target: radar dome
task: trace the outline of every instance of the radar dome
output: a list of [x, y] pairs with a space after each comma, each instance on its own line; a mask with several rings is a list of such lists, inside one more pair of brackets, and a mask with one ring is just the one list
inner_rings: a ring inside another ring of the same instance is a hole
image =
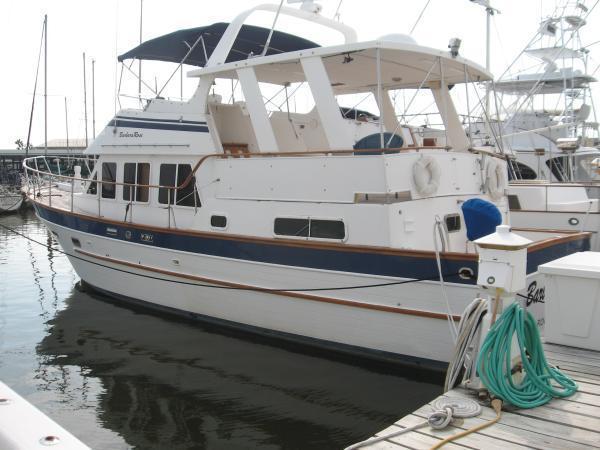
[[387, 34], [382, 36], [377, 40], [397, 43], [416, 45], [417, 45], [417, 43], [411, 36], [404, 34], [400, 34], [397, 33], [393, 34]]

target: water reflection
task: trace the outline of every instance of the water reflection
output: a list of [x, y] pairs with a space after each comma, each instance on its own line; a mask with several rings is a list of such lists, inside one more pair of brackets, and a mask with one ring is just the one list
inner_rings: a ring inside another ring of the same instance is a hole
[[336, 449], [369, 436], [420, 405], [440, 391], [439, 380], [412, 374], [409, 378], [398, 369], [369, 366], [271, 340], [261, 339], [150, 313], [145, 310], [114, 304], [95, 294], [80, 292], [73, 287], [78, 278], [52, 236], [31, 214], [0, 217], [0, 222], [40, 242], [43, 246], [0, 229], [0, 378], [94, 449], [136, 448], [145, 449], [197, 448]]
[[[37, 351], [48, 366], [85, 368], [84, 372], [66, 372], [47, 381], [46, 389], [68, 391], [73, 377], [98, 377], [103, 389], [98, 398], [98, 413], [103, 425], [122, 435], [129, 444], [140, 448], [337, 448], [362, 438], [390, 423], [397, 415], [417, 407], [440, 388], [434, 385], [277, 347], [248, 338], [207, 329], [201, 325], [152, 315], [95, 298], [88, 294], [73, 291], [65, 307], [51, 322], [49, 333], [38, 345]], [[82, 384], [80, 395], [89, 395]]]

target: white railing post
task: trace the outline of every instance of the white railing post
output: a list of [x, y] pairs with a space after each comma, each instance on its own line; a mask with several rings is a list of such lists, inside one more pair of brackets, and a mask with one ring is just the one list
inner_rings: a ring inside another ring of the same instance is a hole
[[50, 173], [49, 191], [49, 205], [51, 208], [52, 204], [52, 187], [53, 175], [50, 169], [49, 173]]
[[70, 209], [71, 213], [73, 212], [74, 208], [73, 204], [74, 202], [74, 186], [76, 181], [77, 180], [73, 179], [71, 181], [71, 186], [70, 205]]

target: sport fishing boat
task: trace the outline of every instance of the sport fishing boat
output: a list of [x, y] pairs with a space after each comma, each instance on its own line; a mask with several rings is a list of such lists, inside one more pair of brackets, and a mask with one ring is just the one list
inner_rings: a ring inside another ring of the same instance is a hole
[[[590, 10], [585, 1], [575, 2], [562, 1], [558, 4], [554, 12], [542, 21], [534, 37], [508, 72], [514, 72], [519, 63], [530, 69], [496, 82], [496, 89], [514, 112], [508, 116], [503, 126], [504, 143], [513, 150], [515, 158], [510, 160], [511, 183], [509, 194], [512, 225], [567, 230], [588, 231], [592, 233], [592, 249], [600, 252], [600, 156], [597, 119], [593, 107], [591, 84], [597, 80], [587, 71], [589, 51], [580, 33], [586, 26]], [[537, 65], [531, 69], [531, 61], [537, 61]]]
[[[499, 222], [509, 223], [506, 162], [487, 148], [473, 148], [457, 115], [449, 87], [492, 79], [488, 71], [454, 53], [418, 46], [409, 36], [391, 35], [360, 43], [353, 28], [321, 16], [319, 5], [307, 0], [298, 8], [265, 4], [242, 13], [231, 22], [177, 31], [148, 41], [119, 57], [121, 61], [145, 59], [198, 66], [187, 75], [198, 78], [198, 87], [189, 101], [165, 100], [158, 91], [142, 108], [120, 110], [86, 151], [90, 177], [58, 175], [40, 169], [36, 157], [24, 162], [29, 196], [40, 218], [56, 237], [82, 280], [97, 290], [122, 301], [132, 301], [195, 318], [357, 354], [442, 368], [451, 357], [453, 327], [463, 309], [477, 295], [476, 276], [478, 257], [472, 239], [492, 231]], [[520, 233], [535, 242], [529, 248], [527, 304], [542, 306], [544, 289], [537, 277], [537, 265], [589, 247], [589, 233], [527, 231]], [[447, 140], [443, 147], [424, 142], [400, 122], [390, 94], [401, 91], [426, 93], [437, 106]], [[298, 36], [245, 24], [249, 16], [260, 10], [319, 25], [342, 38], [340, 45], [322, 46]], [[378, 106], [379, 115], [340, 106], [343, 95], [369, 94]], [[303, 92], [315, 105], [305, 113], [293, 110], [290, 92]], [[215, 84], [240, 85], [244, 100], [233, 88], [228, 101], [214, 91]], [[280, 107], [267, 109], [275, 103], [267, 88], [274, 88], [286, 96]]]

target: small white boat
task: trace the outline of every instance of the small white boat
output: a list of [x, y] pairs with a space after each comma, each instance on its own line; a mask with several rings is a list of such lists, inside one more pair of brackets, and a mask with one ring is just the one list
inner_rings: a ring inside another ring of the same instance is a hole
[[0, 213], [8, 213], [17, 211], [21, 206], [23, 202], [23, 195], [19, 189], [4, 186], [0, 186]]

